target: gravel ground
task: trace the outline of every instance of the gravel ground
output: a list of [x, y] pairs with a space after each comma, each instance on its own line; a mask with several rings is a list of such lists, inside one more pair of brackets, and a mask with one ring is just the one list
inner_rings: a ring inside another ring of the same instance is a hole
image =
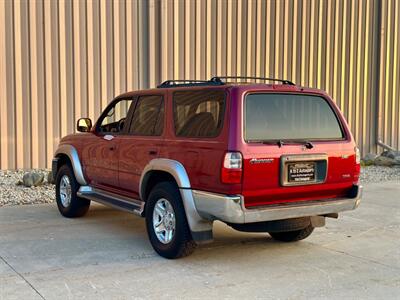
[[26, 170], [8, 171], [0, 170], [0, 206], [13, 205], [29, 204], [50, 203], [54, 202], [55, 196], [54, 185], [48, 184], [47, 181], [47, 176], [48, 170], [33, 170], [36, 172], [43, 173], [45, 179], [43, 185], [36, 187], [26, 187], [22, 185], [18, 185], [18, 182], [22, 180], [23, 175], [28, 171]]
[[[54, 202], [55, 198], [54, 185], [49, 184], [46, 182], [48, 170], [34, 170], [45, 174], [45, 182], [42, 186], [29, 188], [16, 184], [23, 179], [22, 178], [26, 171], [27, 170], [7, 171], [0, 171], [0, 206], [13, 205], [29, 204], [50, 203]], [[370, 166], [366, 167], [363, 167], [361, 173], [361, 183], [392, 181], [400, 181], [400, 167], [389, 167]]]
[[361, 174], [360, 179], [361, 183], [365, 184], [366, 183], [370, 183], [374, 182], [375, 183], [379, 182], [392, 181], [399, 181], [400, 184], [400, 166], [391, 167], [377, 166], [367, 166], [361, 168]]

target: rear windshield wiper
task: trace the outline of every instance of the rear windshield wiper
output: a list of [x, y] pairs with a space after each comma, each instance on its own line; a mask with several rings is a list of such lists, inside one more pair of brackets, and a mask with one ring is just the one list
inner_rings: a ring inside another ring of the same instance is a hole
[[303, 144], [307, 149], [311, 149], [315, 146], [309, 141], [306, 140], [302, 141], [304, 140], [295, 141], [297, 140], [285, 141], [280, 140], [276, 142], [279, 147], [283, 147], [281, 146], [286, 145], [292, 144], [290, 145], [297, 144]]
[[285, 145], [303, 144], [307, 149], [311, 149], [315, 146], [309, 141], [305, 140], [290, 140], [286, 141], [282, 140], [249, 140], [246, 142], [251, 143], [260, 143], [268, 145], [278, 145], [279, 147], [280, 148]]

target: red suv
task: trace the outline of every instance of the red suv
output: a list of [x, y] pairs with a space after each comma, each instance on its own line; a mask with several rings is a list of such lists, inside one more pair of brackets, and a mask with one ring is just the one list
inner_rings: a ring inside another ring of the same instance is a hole
[[77, 128], [80, 133], [67, 136], [62, 139], [54, 157], [52, 166], [56, 187], [57, 206], [64, 217], [81, 217], [88, 211], [91, 200], [145, 217], [149, 239], [156, 252], [167, 258], [176, 258], [190, 254], [197, 244], [212, 241], [213, 221], [219, 220], [237, 230], [249, 232], [268, 232], [274, 239], [287, 242], [301, 240], [310, 235], [314, 228], [325, 225], [325, 217], [337, 218], [339, 212], [355, 209], [359, 205], [362, 187], [358, 185], [360, 169], [360, 155], [346, 121], [336, 105], [326, 93], [320, 90], [297, 86], [290, 81], [264, 78], [243, 78], [249, 79], [274, 81], [278, 84], [236, 82], [243, 77], [215, 77], [207, 81], [166, 81], [154, 89], [126, 93], [114, 98], [94, 125], [89, 118], [78, 119]]

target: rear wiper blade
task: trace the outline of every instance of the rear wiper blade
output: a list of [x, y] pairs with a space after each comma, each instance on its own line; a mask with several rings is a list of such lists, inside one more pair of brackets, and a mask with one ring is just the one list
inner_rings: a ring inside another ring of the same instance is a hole
[[279, 149], [280, 148], [284, 145], [303, 144], [307, 149], [311, 149], [315, 146], [309, 141], [305, 140], [290, 140], [286, 141], [282, 140], [249, 140], [246, 142], [251, 143], [260, 143], [268, 145], [278, 145]]
[[246, 142], [253, 143], [261, 143], [267, 145], [279, 145], [277, 146], [281, 147], [285, 144], [289, 144], [291, 143], [284, 142], [281, 140], [276, 141], [278, 140], [249, 140]]
[[303, 144], [307, 149], [311, 149], [315, 146], [309, 141], [305, 140], [298, 140], [284, 141], [280, 140], [276, 142], [279, 147], [281, 147], [286, 144]]

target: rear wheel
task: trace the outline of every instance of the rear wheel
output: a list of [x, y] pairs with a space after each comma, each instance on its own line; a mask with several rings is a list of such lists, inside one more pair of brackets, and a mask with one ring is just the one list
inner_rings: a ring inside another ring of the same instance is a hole
[[292, 242], [302, 240], [310, 236], [314, 229], [314, 227], [310, 225], [306, 227], [306, 228], [298, 230], [293, 231], [277, 232], [269, 232], [269, 233], [273, 239], [280, 241], [287, 242]]
[[163, 182], [156, 185], [151, 192], [147, 200], [146, 207], [146, 225], [149, 238], [154, 249], [159, 255], [170, 259], [183, 257], [189, 255], [194, 251], [196, 244], [193, 240], [191, 234], [187, 221], [185, 212], [178, 188], [173, 183], [167, 182]]
[[61, 166], [57, 173], [56, 180], [56, 199], [58, 208], [61, 214], [65, 217], [71, 218], [80, 217], [84, 216], [87, 212], [89, 208], [90, 204], [90, 200], [80, 198], [77, 196], [77, 192], [80, 186], [76, 180], [72, 168], [66, 164]]

